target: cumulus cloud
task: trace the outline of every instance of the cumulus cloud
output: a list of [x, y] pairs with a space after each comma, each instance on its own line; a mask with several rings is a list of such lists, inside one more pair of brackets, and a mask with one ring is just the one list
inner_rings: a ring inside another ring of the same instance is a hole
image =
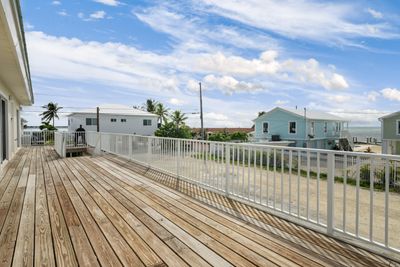
[[61, 5], [61, 2], [59, 1], [52, 1], [52, 5]]
[[379, 91], [381, 92], [383, 97], [389, 100], [396, 101], [400, 101], [400, 90], [395, 88], [386, 88]]
[[68, 16], [68, 13], [64, 10], [57, 12], [58, 15], [63, 16]]
[[239, 81], [234, 78], [230, 76], [224, 76], [206, 75], [203, 80], [207, 86], [220, 89], [222, 91], [230, 95], [236, 92], [251, 92], [258, 91], [263, 89], [261, 85], [254, 84], [249, 82]]
[[92, 0], [95, 2], [110, 6], [117, 6], [121, 4], [119, 1], [115, 0]]

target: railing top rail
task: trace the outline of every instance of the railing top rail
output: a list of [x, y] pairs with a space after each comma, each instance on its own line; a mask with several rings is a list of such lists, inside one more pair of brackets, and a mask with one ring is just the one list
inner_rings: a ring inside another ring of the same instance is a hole
[[[202, 140], [188, 139], [165, 137], [149, 136], [129, 134], [117, 133], [101, 132], [101, 134], [117, 135], [122, 136], [133, 136], [138, 137], [158, 139], [171, 140], [176, 140], [194, 142], [200, 142], [208, 144], [221, 144], [237, 146], [244, 147], [249, 147], [263, 149], [282, 149], [292, 151], [309, 152], [325, 154], [345, 155], [350, 156], [360, 157], [375, 158], [393, 160], [400, 161], [400, 156], [396, 155], [382, 154], [373, 154], [360, 152], [342, 151], [331, 150], [295, 147], [280, 146], [267, 144], [244, 143], [224, 142]], [[89, 131], [86, 133], [96, 133], [98, 132]]]

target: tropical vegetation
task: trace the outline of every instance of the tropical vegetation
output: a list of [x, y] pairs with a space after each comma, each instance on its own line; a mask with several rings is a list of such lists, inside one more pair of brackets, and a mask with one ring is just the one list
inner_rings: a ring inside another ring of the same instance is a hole
[[42, 123], [43, 129], [48, 129], [49, 127], [50, 122], [52, 122], [52, 126], [55, 130], [56, 129], [54, 125], [55, 124], [55, 120], [56, 118], [59, 119], [58, 113], [62, 108], [63, 107], [59, 107], [57, 103], [50, 102], [46, 105], [43, 105], [42, 108], [46, 109], [45, 111], [40, 114], [40, 115], [42, 118]]

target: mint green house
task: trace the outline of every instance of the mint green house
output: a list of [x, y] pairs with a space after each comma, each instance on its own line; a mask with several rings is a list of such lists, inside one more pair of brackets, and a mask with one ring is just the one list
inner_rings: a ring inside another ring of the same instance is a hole
[[328, 113], [317, 111], [291, 109], [276, 107], [253, 120], [255, 127], [254, 138], [256, 142], [265, 143], [270, 143], [287, 141], [290, 146], [324, 149], [329, 149], [338, 148], [344, 150], [352, 150], [353, 146], [352, 139], [347, 130], [348, 124], [346, 120]]
[[379, 118], [380, 123], [381, 121], [382, 139], [382, 153], [387, 154], [400, 155], [400, 111], [398, 112], [392, 113]]

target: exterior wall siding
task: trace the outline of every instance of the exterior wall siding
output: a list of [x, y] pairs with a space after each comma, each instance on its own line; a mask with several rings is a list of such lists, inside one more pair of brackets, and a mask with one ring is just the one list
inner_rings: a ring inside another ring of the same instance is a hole
[[383, 130], [383, 134], [382, 139], [396, 139], [400, 140], [400, 135], [397, 135], [396, 132], [396, 121], [399, 120], [400, 120], [400, 114], [396, 115], [398, 116], [395, 116], [388, 118], [383, 119], [383, 124], [382, 126]]
[[[279, 110], [275, 110], [256, 119], [255, 122], [255, 139], [264, 139], [271, 140], [271, 135], [279, 135], [282, 140], [305, 140], [309, 139], [307, 134], [311, 134], [311, 123], [314, 122], [314, 139], [336, 139], [340, 137], [340, 131], [336, 131], [336, 124], [340, 122], [340, 129], [343, 130], [344, 124], [343, 122], [329, 121], [317, 120], [313, 120], [307, 119], [307, 126], [304, 118], [289, 113], [284, 111]], [[296, 134], [289, 134], [289, 121], [296, 121], [297, 125], [297, 130]], [[263, 123], [268, 121], [269, 125], [269, 133], [263, 133]], [[325, 122], [327, 126], [326, 133], [325, 130]], [[324, 148], [327, 144], [323, 144]], [[307, 127], [307, 133], [305, 132]]]
[[[119, 133], [131, 134], [146, 135], [154, 135], [154, 133], [157, 129], [157, 122], [158, 118], [154, 116], [144, 116], [120, 115], [104, 114], [100, 114], [100, 132]], [[68, 131], [75, 131], [81, 125], [87, 131], [97, 131], [97, 125], [86, 125], [86, 118], [96, 118], [96, 114], [73, 114], [68, 118], [69, 122]], [[143, 119], [147, 119], [151, 120], [151, 126], [143, 126]], [[111, 122], [111, 118], [115, 118], [117, 122]], [[126, 122], [121, 122], [121, 119], [126, 119]]]

